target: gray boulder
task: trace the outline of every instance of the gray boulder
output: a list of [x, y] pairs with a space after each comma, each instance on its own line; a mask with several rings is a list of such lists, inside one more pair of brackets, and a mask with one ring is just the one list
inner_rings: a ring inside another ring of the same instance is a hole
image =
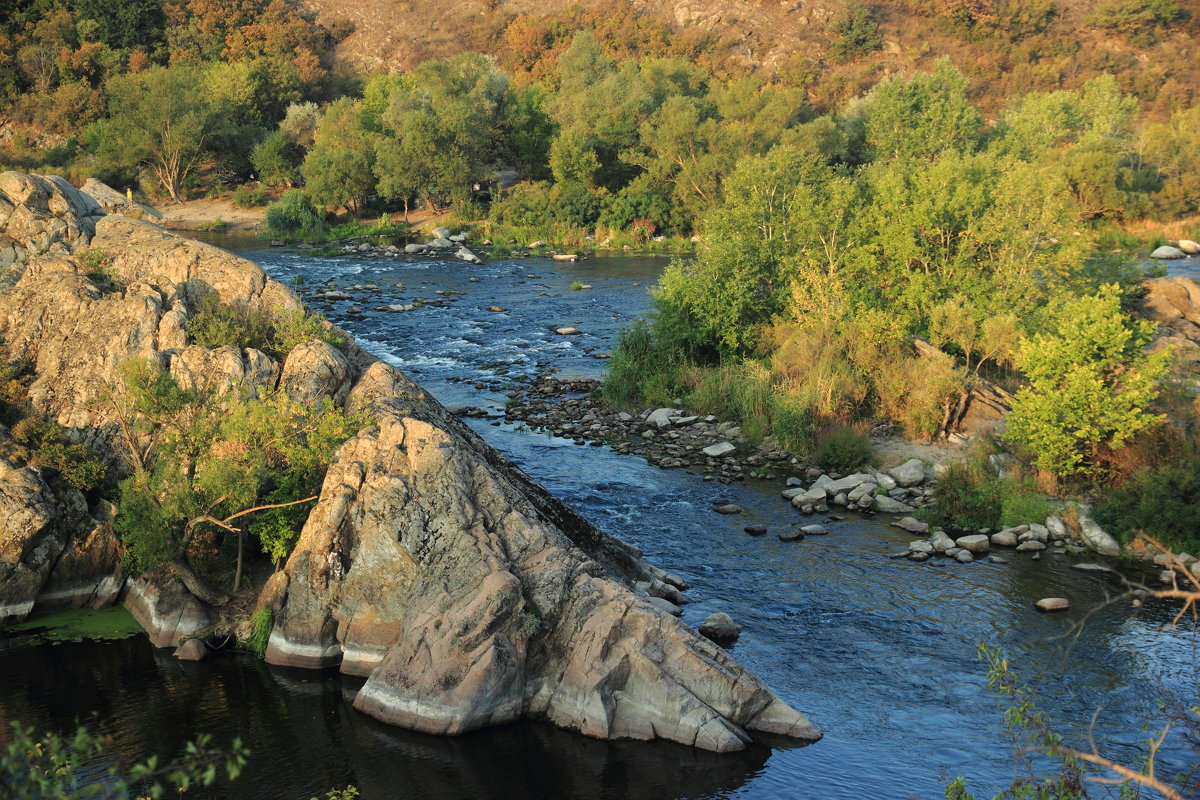
[[1087, 504], [1080, 504], [1078, 513], [1081, 530], [1081, 536], [1088, 547], [1102, 555], [1117, 556], [1121, 554], [1121, 546], [1114, 537], [1103, 530], [1091, 517], [1091, 507]]
[[925, 481], [925, 466], [919, 459], [913, 458], [898, 466], [887, 471], [888, 475], [895, 480], [898, 486], [906, 488], [918, 485]]
[[1185, 258], [1187, 254], [1180, 249], [1172, 246], [1162, 245], [1149, 254], [1150, 258], [1167, 260]]

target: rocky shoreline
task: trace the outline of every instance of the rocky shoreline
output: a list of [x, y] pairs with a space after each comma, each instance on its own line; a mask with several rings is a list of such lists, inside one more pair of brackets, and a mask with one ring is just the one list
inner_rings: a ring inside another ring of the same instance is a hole
[[[883, 472], [872, 468], [850, 475], [826, 473], [768, 442], [752, 447], [734, 423], [718, 421], [715, 417], [686, 414], [681, 408], [647, 409], [639, 413], [612, 411], [599, 396], [600, 382], [592, 379], [560, 379], [550, 371], [509, 392], [503, 419], [569, 439], [579, 446], [607, 446], [615, 452], [638, 456], [663, 469], [687, 469], [703, 476], [703, 480], [729, 484], [751, 480], [782, 481], [781, 496], [804, 516], [823, 515], [825, 524], [845, 521], [844, 511], [869, 518], [881, 513], [893, 515], [890, 524], [916, 536], [907, 549], [889, 556], [938, 566], [979, 561], [1006, 565], [1012, 556], [999, 554], [1006, 551], [1037, 561], [1043, 554], [1079, 556], [1090, 553], [1114, 558], [1124, 555], [1119, 543], [1092, 520], [1088, 504], [1075, 504], [1076, 526], [1070, 528], [1059, 515], [998, 530], [933, 527], [911, 515], [932, 503], [941, 463], [930, 465], [914, 458]], [[1167, 586], [1190, 575], [1200, 578], [1200, 559], [1182, 553], [1153, 555], [1152, 562], [1163, 568], [1157, 580]], [[782, 541], [794, 541], [831, 532], [823, 523], [797, 524], [777, 534]], [[451, 409], [460, 416], [498, 417], [474, 406]], [[739, 513], [742, 509], [719, 497], [712, 502], [717, 513]], [[1114, 567], [1084, 562], [1072, 566], [1085, 571], [1118, 572]], [[745, 529], [751, 537], [769, 533], [765, 526], [751, 525]]]

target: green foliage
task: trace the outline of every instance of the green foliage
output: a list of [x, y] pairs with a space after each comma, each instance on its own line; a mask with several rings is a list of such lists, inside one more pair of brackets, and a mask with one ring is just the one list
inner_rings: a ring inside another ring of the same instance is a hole
[[1095, 509], [1095, 518], [1100, 525], [1126, 543], [1140, 533], [1146, 534], [1174, 552], [1195, 552], [1200, 546], [1200, 455], [1194, 454], [1141, 471], [1122, 485], [1105, 490]]
[[314, 797], [310, 800], [354, 800], [359, 797], [359, 792], [357, 788], [351, 784], [341, 789], [331, 789], [321, 798]]
[[303, 149], [282, 129], [269, 135], [255, 146], [250, 158], [252, 165], [256, 171], [260, 180], [271, 186], [292, 187], [299, 178], [299, 166], [303, 160]]
[[234, 192], [232, 198], [234, 205], [243, 208], [251, 208], [266, 205], [269, 198], [269, 193], [265, 186], [258, 184], [247, 184], [237, 188]]
[[847, 61], [881, 48], [883, 37], [878, 25], [872, 17], [868, 7], [855, 3], [847, 6], [832, 19], [829, 30], [831, 38], [828, 54], [836, 60]]
[[821, 433], [814, 456], [815, 463], [826, 471], [850, 473], [875, 462], [875, 456], [867, 431], [858, 426], [844, 426], [840, 425]]
[[272, 349], [272, 321], [269, 316], [245, 306], [222, 303], [217, 292], [210, 292], [202, 297], [184, 325], [192, 344], [207, 348], [227, 346], [265, 350]]
[[76, 489], [86, 492], [98, 487], [104, 480], [107, 470], [98, 453], [86, 445], [69, 442], [65, 429], [55, 421], [38, 415], [30, 415], [16, 423], [11, 430], [14, 439], [32, 450], [30, 465], [37, 467]]
[[253, 613], [250, 619], [252, 631], [245, 646], [261, 658], [264, 656], [274, 624], [274, 613], [270, 607], [264, 606]]
[[275, 316], [270, 349], [280, 353], [287, 353], [300, 344], [312, 341], [323, 341], [339, 349], [345, 349], [349, 344], [348, 338], [319, 314], [311, 314], [301, 310], [290, 312], [283, 312]]
[[153, 364], [135, 363], [123, 369], [124, 385], [155, 444], [149, 463], [121, 482], [114, 528], [127, 544], [127, 563], [135, 573], [185, 556], [197, 531], [211, 525], [225, 531], [238, 518], [275, 562], [287, 556], [309, 509], [302, 501], [315, 495], [336, 449], [367, 422], [362, 415], [346, 415], [327, 399], [313, 406], [294, 403], [283, 392], [255, 397], [233, 390], [216, 399], [209, 390], [184, 392], [168, 373], [158, 371]]
[[290, 190], [284, 193], [277, 202], [270, 205], [265, 213], [270, 236], [293, 237], [312, 242], [323, 240], [327, 236], [328, 227], [323, 214], [318, 211], [304, 191]]
[[1061, 477], [1083, 474], [1097, 478], [1103, 449], [1120, 449], [1132, 436], [1160, 419], [1147, 410], [1159, 391], [1157, 384], [1169, 367], [1170, 351], [1148, 355], [1144, 350], [1156, 327], [1153, 322], [1130, 319], [1121, 308], [1118, 287], [1108, 284], [1095, 295], [1065, 300], [1052, 312], [1047, 331], [1023, 340], [1015, 362], [1028, 377], [1030, 385], [1016, 393], [1006, 432], [1007, 439], [1030, 450], [1037, 466]]
[[216, 219], [196, 225], [195, 230], [202, 232], [222, 232], [228, 229], [229, 224], [217, 217]]
[[993, 472], [984, 458], [949, 462], [944, 474], [938, 479], [934, 502], [924, 515], [937, 525], [954, 525], [966, 529], [1009, 527], [1043, 521], [1054, 511], [1046, 497], [1038, 492], [1032, 480], [1027, 478], [999, 477]]
[[1095, 7], [1089, 21], [1093, 24], [1108, 29], [1125, 36], [1144, 46], [1151, 44], [1161, 29], [1174, 23], [1183, 17], [1183, 10], [1172, 0], [1101, 0]]
[[171, 67], [155, 67], [140, 73], [121, 76], [108, 82], [108, 101], [110, 117], [94, 131], [99, 141], [98, 155], [113, 164], [142, 166], [148, 169], [173, 201], [179, 202], [185, 181], [201, 163], [222, 125], [222, 109], [212, 106], [203, 89], [203, 73], [194, 66], [185, 64]]
[[[998, 649], [980, 644], [979, 657], [988, 663], [988, 688], [1000, 698], [1010, 703], [1003, 713], [1003, 724], [1012, 742], [1020, 766], [1010, 788], [995, 796], [994, 800], [1081, 800], [1088, 796], [1084, 786], [1086, 766], [1065, 747], [1063, 737], [1052, 730], [1050, 718], [1039, 708], [1037, 693], [1021, 680]], [[974, 796], [968, 790], [966, 781], [960, 777], [949, 783], [945, 791], [946, 800], [973, 800]], [[1043, 757], [1048, 758], [1054, 773], [1040, 778], [1034, 762]]]
[[602, 386], [601, 394], [610, 405], [622, 408], [639, 408], [648, 405], [668, 405], [677, 394], [678, 381], [683, 359], [679, 353], [669, 350], [657, 343], [645, 321], [641, 319], [632, 325], [619, 330]]
[[926, 159], [949, 150], [964, 151], [969, 149], [980, 132], [982, 121], [979, 112], [968, 100], [966, 79], [951, 64], [947, 58], [937, 62], [933, 73], [919, 73], [908, 79], [893, 78], [884, 81], [875, 88], [867, 100], [865, 130], [867, 147], [875, 159]]
[[0, 789], [5, 797], [14, 800], [73, 800], [77, 798], [118, 799], [132, 796], [156, 798], [186, 792], [189, 788], [211, 786], [221, 774], [233, 781], [245, 766], [249, 752], [237, 738], [227, 750], [213, 747], [209, 736], [203, 734], [186, 745], [184, 753], [170, 763], [160, 764], [156, 756], [135, 765], [124, 775], [114, 767], [94, 767], [105, 761], [106, 740], [80, 727], [71, 738], [48, 733], [40, 737], [16, 720], [12, 725], [11, 741], [0, 750]]

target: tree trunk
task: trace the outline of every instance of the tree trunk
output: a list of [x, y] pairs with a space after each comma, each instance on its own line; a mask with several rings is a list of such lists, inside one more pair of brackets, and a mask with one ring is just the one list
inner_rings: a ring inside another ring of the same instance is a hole
[[209, 587], [191, 568], [186, 561], [184, 556], [172, 564], [174, 573], [181, 581], [190, 593], [202, 601], [212, 606], [221, 606], [229, 600], [228, 596], [218, 593]]
[[237, 534], [238, 548], [237, 555], [236, 567], [232, 591], [236, 594], [239, 591], [243, 565], [244, 531], [239, 530]]

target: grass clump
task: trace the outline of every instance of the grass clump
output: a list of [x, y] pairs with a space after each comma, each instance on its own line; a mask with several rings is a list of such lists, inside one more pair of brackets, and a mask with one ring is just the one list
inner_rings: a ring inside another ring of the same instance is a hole
[[873, 464], [876, 460], [867, 430], [863, 425], [831, 425], [821, 436], [814, 455], [815, 463], [824, 470], [845, 473], [852, 473], [862, 467]]
[[274, 614], [271, 608], [263, 607], [254, 612], [251, 617], [252, 631], [246, 642], [246, 647], [260, 657], [264, 657], [274, 623]]
[[344, 349], [349, 343], [348, 338], [317, 314], [311, 314], [302, 309], [271, 315], [247, 307], [223, 304], [216, 293], [210, 293], [201, 299], [195, 311], [185, 325], [191, 343], [206, 348], [233, 346], [240, 349], [252, 348], [275, 354], [286, 354], [299, 344], [315, 340], [324, 341], [339, 349]]
[[228, 229], [229, 224], [219, 218], [203, 223], [196, 226], [195, 230], [201, 232], [222, 232]]
[[1033, 480], [1025, 477], [997, 477], [983, 458], [948, 463], [946, 471], [938, 480], [933, 504], [924, 515], [932, 522], [939, 525], [951, 524], [970, 529], [987, 528], [1001, 528], [1042, 521], [1054, 511], [1048, 499], [1038, 491]]
[[329, 229], [323, 213], [319, 212], [307, 195], [301, 190], [289, 190], [282, 195], [278, 201], [267, 208], [266, 215], [269, 236], [273, 238], [294, 238], [309, 242], [318, 242], [327, 240]]

